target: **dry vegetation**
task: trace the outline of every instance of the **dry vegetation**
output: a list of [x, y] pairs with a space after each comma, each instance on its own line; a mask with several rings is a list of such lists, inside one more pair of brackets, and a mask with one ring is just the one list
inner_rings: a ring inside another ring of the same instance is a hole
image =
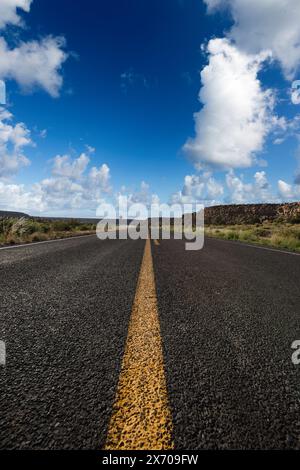
[[14, 218], [7, 217], [0, 219], [0, 244], [5, 245], [9, 244], [10, 245], [22, 243], [27, 243], [50, 240], [82, 235], [91, 234], [95, 233], [96, 227], [94, 224], [89, 224], [81, 223], [76, 220], [57, 220], [53, 221], [45, 219], [40, 219]]
[[285, 249], [300, 253], [300, 224], [274, 223], [266, 222], [262, 224], [248, 225], [210, 225], [205, 227], [205, 235], [207, 236], [250, 243]]

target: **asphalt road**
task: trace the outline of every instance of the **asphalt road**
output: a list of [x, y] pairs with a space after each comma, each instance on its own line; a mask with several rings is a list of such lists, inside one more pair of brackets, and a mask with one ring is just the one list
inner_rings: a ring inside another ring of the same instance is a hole
[[204, 250], [197, 252], [186, 252], [181, 241], [164, 241], [153, 250], [159, 310], [164, 348], [166, 373], [174, 424], [175, 444], [177, 448], [192, 449], [265, 449], [300, 448], [300, 366], [295, 366], [291, 360], [292, 353], [291, 344], [300, 337], [300, 257], [246, 246], [226, 241], [207, 239]]
[[6, 341], [7, 365], [1, 370], [0, 419], [0, 447], [7, 449], [100, 449], [104, 444], [119, 375], [132, 305], [144, 247], [144, 241], [99, 241], [95, 236], [0, 252], [1, 339]]
[[[173, 437], [176, 449], [247, 449], [300, 448], [300, 366], [293, 365], [291, 344], [300, 337], [300, 257], [223, 241], [208, 239], [203, 250], [196, 252], [186, 252], [184, 242], [173, 240], [152, 244], [152, 251], [167, 389], [173, 424]], [[144, 241], [100, 241], [93, 237], [77, 239], [0, 251], [0, 339], [6, 342], [7, 362], [5, 367], [0, 367], [0, 449], [99, 449], [104, 447], [119, 379], [133, 303], [145, 245]]]

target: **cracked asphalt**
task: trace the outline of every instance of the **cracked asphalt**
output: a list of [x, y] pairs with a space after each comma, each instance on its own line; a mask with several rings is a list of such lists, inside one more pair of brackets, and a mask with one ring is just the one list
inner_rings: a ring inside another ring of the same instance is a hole
[[[158, 244], [151, 243], [167, 389], [173, 424], [173, 437], [176, 449], [300, 449], [300, 366], [293, 365], [291, 344], [300, 337], [300, 257], [219, 240], [207, 239], [203, 250], [196, 252], [185, 251], [184, 241], [163, 240]], [[95, 236], [0, 251], [0, 339], [6, 343], [7, 362], [5, 367], [0, 367], [0, 449], [100, 449], [104, 447], [114, 404], [145, 245], [145, 241], [117, 240], [99, 241]]]

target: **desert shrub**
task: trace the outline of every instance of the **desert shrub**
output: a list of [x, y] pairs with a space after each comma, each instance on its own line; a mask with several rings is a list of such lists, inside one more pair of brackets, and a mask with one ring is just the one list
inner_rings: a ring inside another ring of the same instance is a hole
[[34, 233], [39, 231], [41, 226], [41, 224], [40, 223], [33, 220], [30, 220], [26, 222], [25, 231], [28, 235], [30, 235]]
[[76, 227], [76, 231], [86, 231], [93, 230], [93, 226], [89, 224], [81, 224]]
[[45, 234], [49, 233], [51, 230], [51, 225], [49, 224], [43, 223], [41, 224], [40, 225], [40, 230], [39, 228], [40, 232], [41, 232]]
[[53, 230], [56, 231], [69, 231], [72, 229], [72, 225], [69, 221], [61, 220], [57, 220], [52, 223]]
[[300, 224], [300, 215], [296, 217], [291, 219], [290, 223], [295, 225], [296, 224]]
[[45, 233], [37, 232], [35, 233], [34, 233], [30, 236], [29, 241], [33, 242], [46, 241], [49, 239], [47, 235]]
[[63, 220], [56, 220], [52, 222], [52, 227], [54, 231], [62, 231], [60, 232], [66, 231], [70, 231], [75, 230], [78, 226], [82, 225], [75, 219], [65, 220], [61, 219]]
[[239, 233], [237, 231], [231, 230], [227, 232], [227, 237], [225, 237], [229, 240], [238, 240], [239, 238]]
[[255, 229], [254, 234], [257, 237], [261, 237], [266, 238], [271, 236], [271, 231], [263, 227], [260, 227]]
[[258, 243], [267, 246], [271, 246], [300, 252], [300, 226], [291, 224], [267, 223], [262, 224], [245, 225], [217, 226], [206, 226], [205, 231], [206, 235], [223, 239], [238, 240], [250, 243]]
[[239, 234], [239, 239], [242, 241], [257, 241], [257, 237], [254, 232], [250, 229], [246, 229], [248, 230], [241, 230]]
[[14, 243], [19, 241], [23, 239], [28, 233], [28, 219], [22, 218], [16, 219], [18, 218], [2, 218], [0, 225], [0, 231], [4, 242], [10, 243]]
[[92, 231], [96, 229], [96, 224], [82, 223], [75, 219], [65, 220], [53, 220], [38, 218], [29, 219], [27, 218], [18, 218], [4, 217], [0, 219], [0, 244], [8, 244], [43, 241], [50, 239], [68, 237], [71, 233], [88, 231]]
[[1, 219], [0, 228], [0, 233], [5, 236], [9, 233], [13, 225], [16, 220], [17, 219], [7, 218], [3, 218]]

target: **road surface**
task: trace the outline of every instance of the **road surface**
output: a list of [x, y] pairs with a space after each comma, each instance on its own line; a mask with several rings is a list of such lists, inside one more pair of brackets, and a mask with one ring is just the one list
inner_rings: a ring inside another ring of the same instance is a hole
[[[188, 449], [300, 449], [300, 367], [292, 363], [292, 343], [300, 337], [300, 257], [220, 240], [207, 239], [203, 251], [185, 251], [185, 242], [172, 240], [153, 242], [122, 240], [99, 241], [96, 237], [81, 238], [0, 251], [0, 340], [6, 344], [6, 366], [0, 366], [0, 449], [72, 449], [147, 448], [147, 434], [137, 442], [132, 430], [150, 421], [156, 430], [152, 446], [159, 448], [161, 438], [163, 448]], [[130, 411], [139, 402], [139, 410]]]

